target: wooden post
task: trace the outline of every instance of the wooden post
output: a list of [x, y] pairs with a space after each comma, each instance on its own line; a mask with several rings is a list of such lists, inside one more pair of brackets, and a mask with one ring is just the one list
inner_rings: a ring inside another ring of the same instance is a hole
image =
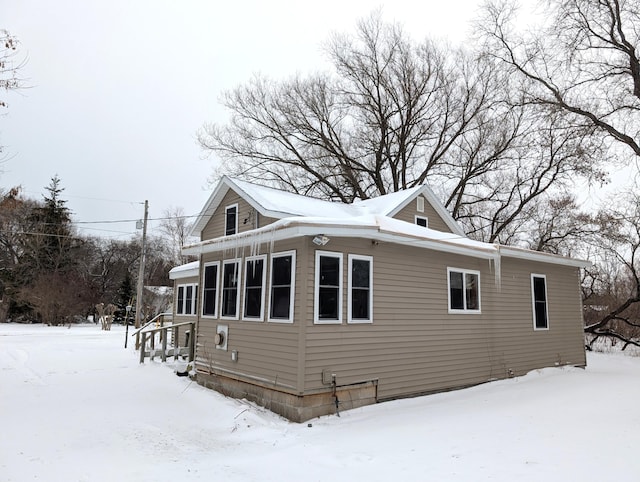
[[191, 333], [191, 335], [189, 338], [189, 361], [193, 361], [195, 357], [195, 323], [191, 323], [190, 329]]
[[141, 344], [139, 348], [140, 352], [140, 363], [144, 363], [145, 351], [146, 338], [146, 334], [144, 331], [141, 336]]
[[167, 338], [166, 333], [163, 337], [164, 328], [160, 330], [162, 341], [162, 351], [161, 358], [162, 362], [166, 362], [167, 341]]
[[179, 328], [175, 326], [172, 328], [173, 336], [172, 334], [172, 339], [174, 350], [174, 361], [177, 361], [179, 357], [180, 348], [179, 341]]

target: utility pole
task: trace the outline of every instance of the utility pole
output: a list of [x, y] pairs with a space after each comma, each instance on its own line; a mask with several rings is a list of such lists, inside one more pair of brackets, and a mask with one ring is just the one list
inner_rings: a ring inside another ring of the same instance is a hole
[[[145, 199], [144, 208], [144, 219], [142, 227], [143, 231], [142, 238], [142, 246], [138, 277], [136, 301], [135, 326], [136, 329], [140, 327], [141, 323], [141, 317], [143, 305], [143, 298], [144, 276], [145, 269], [146, 247], [146, 238], [148, 214], [148, 201]], [[138, 339], [136, 341], [136, 348], [140, 347]]]

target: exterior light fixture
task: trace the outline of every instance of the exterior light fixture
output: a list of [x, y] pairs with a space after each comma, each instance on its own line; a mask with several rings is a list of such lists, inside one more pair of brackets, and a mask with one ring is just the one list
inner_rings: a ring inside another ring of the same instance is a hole
[[330, 240], [331, 239], [324, 235], [317, 235], [312, 240], [315, 245], [320, 246], [325, 246]]

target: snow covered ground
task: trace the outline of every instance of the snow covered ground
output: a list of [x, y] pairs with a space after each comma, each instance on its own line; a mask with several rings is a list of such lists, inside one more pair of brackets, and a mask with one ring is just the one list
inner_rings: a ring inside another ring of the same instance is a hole
[[588, 369], [556, 368], [533, 372], [526, 376], [448, 393], [384, 403], [310, 421], [312, 425], [291, 423], [247, 402], [230, 399], [175, 375], [170, 364], [150, 362], [140, 365], [133, 348], [125, 350], [123, 326], [104, 333], [95, 325], [64, 327], [0, 324], [0, 481], [174, 481], [178, 480], [257, 481], [392, 481], [640, 481], [640, 358], [615, 354], [588, 354]]

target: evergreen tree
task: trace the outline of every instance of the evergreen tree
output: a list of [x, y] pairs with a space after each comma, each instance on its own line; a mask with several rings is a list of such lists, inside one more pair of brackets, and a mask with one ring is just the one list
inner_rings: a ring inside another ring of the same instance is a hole
[[49, 195], [44, 195], [44, 204], [34, 209], [31, 215], [35, 231], [32, 236], [31, 264], [36, 271], [47, 273], [65, 271], [72, 267], [74, 258], [71, 254], [75, 243], [73, 242], [70, 211], [66, 206], [66, 200], [61, 199], [60, 195], [64, 189], [60, 187], [60, 179], [56, 174], [51, 180], [50, 184], [46, 189]]

